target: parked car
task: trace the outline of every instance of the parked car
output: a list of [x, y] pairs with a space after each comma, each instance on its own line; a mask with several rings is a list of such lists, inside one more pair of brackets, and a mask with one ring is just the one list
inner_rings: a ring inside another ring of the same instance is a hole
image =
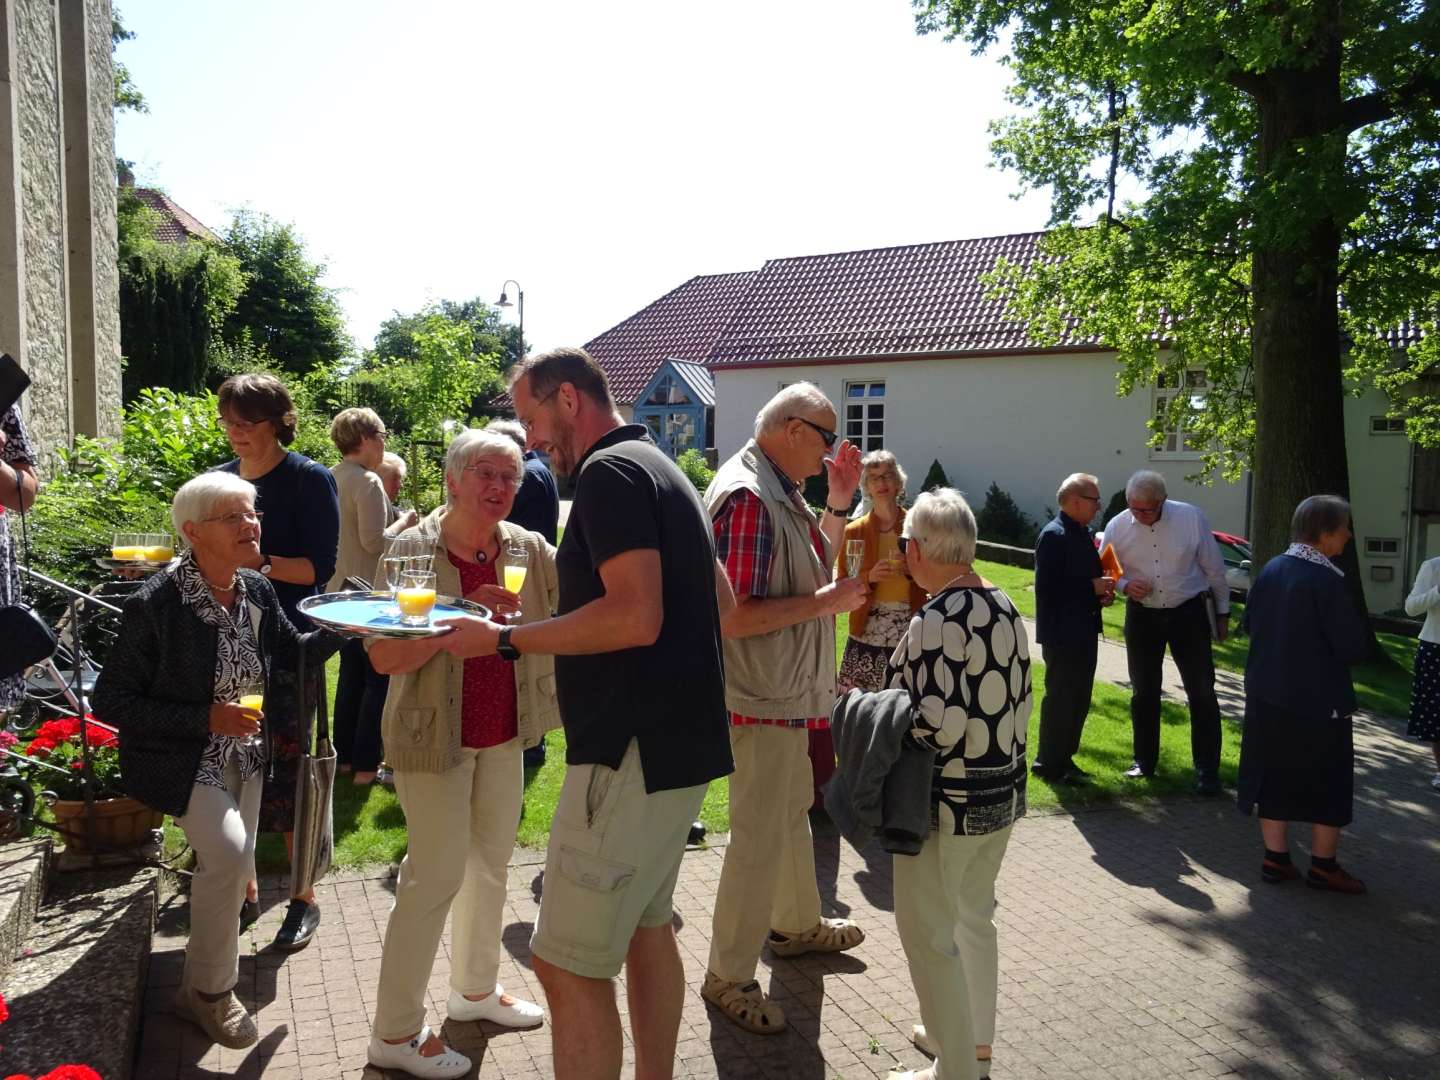
[[[1248, 540], [1226, 532], [1212, 531], [1225, 565], [1226, 581], [1230, 588], [1232, 599], [1242, 602], [1246, 599], [1251, 582], [1252, 553]], [[1103, 550], [1104, 531], [1095, 533], [1096, 550]]]

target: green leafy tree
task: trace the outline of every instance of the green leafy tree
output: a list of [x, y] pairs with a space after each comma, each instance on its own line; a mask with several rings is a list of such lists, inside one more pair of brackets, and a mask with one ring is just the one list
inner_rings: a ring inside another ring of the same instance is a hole
[[[149, 111], [148, 104], [134, 82], [127, 66], [117, 59], [112, 60], [114, 87], [114, 107], [116, 112], [131, 111], [145, 113]], [[125, 29], [119, 9], [115, 7], [112, 11], [112, 58], [120, 43], [134, 38], [136, 34]]]
[[[1440, 291], [1440, 118], [1440, 8], [1407, 0], [1276, 0], [1202, 4], [1052, 0], [1019, 4], [982, 0], [913, 0], [919, 30], [965, 39], [979, 52], [1005, 39], [1018, 114], [993, 124], [994, 154], [1029, 186], [1051, 188], [1053, 230], [1044, 244], [1045, 259], [1003, 273], [1014, 309], [1043, 343], [1091, 338], [1119, 351], [1121, 393], [1196, 366], [1206, 371], [1205, 396], [1177, 394], [1162, 424], [1183, 421], [1207, 451], [1204, 463], [1232, 477], [1251, 466], [1254, 480], [1252, 537], [1259, 562], [1283, 550], [1294, 504], [1314, 492], [1349, 493], [1343, 419], [1342, 335], [1354, 342], [1354, 359], [1390, 389], [1413, 437], [1434, 440], [1440, 431], [1436, 400], [1412, 392], [1436, 366], [1436, 314]], [[1428, 335], [1425, 346], [1398, 357], [1378, 333], [1415, 318]], [[1117, 193], [1132, 187], [1144, 194], [1117, 208]], [[1359, 574], [1349, 574], [1360, 604]]]
[[990, 542], [1028, 548], [1034, 545], [1038, 528], [1035, 519], [1023, 512], [1010, 494], [1000, 488], [993, 480], [987, 491], [984, 505], [976, 516], [976, 522], [979, 538]]
[[938, 460], [934, 459], [925, 477], [921, 488], [922, 492], [934, 490], [936, 488], [950, 486], [945, 470]]
[[444, 299], [409, 315], [397, 312], [380, 325], [375, 338], [373, 350], [374, 355], [386, 358], [412, 358], [418, 353], [414, 335], [425, 329], [431, 316], [437, 315], [451, 322], [469, 327], [474, 352], [478, 355], [496, 355], [499, 359], [498, 373], [502, 374], [525, 353], [517, 326], [502, 321], [500, 310], [478, 298], [459, 302]]
[[350, 355], [353, 347], [335, 291], [320, 284], [326, 266], [311, 260], [293, 225], [281, 224], [265, 214], [242, 209], [236, 213], [224, 237], [227, 248], [237, 258], [246, 278], [246, 287], [224, 322], [223, 338], [229, 344], [262, 350], [284, 372], [301, 375]]

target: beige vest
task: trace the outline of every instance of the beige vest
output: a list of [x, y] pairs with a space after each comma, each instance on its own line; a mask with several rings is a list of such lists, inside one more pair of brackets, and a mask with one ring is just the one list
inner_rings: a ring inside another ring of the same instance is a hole
[[[739, 714], [762, 719], [794, 719], [828, 716], [836, 698], [835, 618], [826, 616], [766, 633], [724, 640], [727, 708]], [[812, 593], [829, 583], [832, 557], [828, 540], [821, 533], [826, 558], [818, 557], [811, 539], [811, 526], [819, 527], [813, 512], [798, 509], [787, 495], [779, 475], [753, 439], [722, 466], [706, 492], [704, 500], [712, 521], [730, 495], [743, 488], [759, 496], [769, 515], [774, 538], [767, 596], [775, 599]]]
[[[397, 770], [438, 773], [460, 764], [463, 690], [463, 661], [442, 651], [416, 671], [391, 677], [381, 724], [387, 762]], [[518, 735], [524, 747], [536, 745], [546, 732], [560, 726], [552, 655], [523, 654], [514, 666], [517, 695]], [[553, 549], [540, 535], [503, 521], [499, 523], [502, 549], [495, 569], [502, 582], [505, 547], [517, 542], [530, 549], [530, 565], [521, 592], [521, 623], [547, 619], [558, 604], [558, 584]], [[447, 556], [439, 528], [447, 508], [441, 507], [400, 536], [426, 539], [433, 544], [437, 591], [440, 595], [461, 596], [460, 573]], [[375, 576], [385, 579], [382, 566]]]

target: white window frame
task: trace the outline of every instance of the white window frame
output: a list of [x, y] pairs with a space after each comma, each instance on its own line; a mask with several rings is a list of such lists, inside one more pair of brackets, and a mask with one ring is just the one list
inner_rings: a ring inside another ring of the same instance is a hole
[[1373, 436], [1405, 435], [1405, 423], [1403, 418], [1394, 418], [1386, 416], [1371, 416], [1369, 420], [1369, 434]]
[[[865, 453], [884, 448], [888, 416], [885, 410], [887, 382], [883, 377], [858, 380], [846, 381], [843, 387], [841, 427], [840, 434]], [[851, 389], [855, 387], [863, 388], [861, 395], [852, 399]], [[852, 417], [852, 409], [859, 409], [859, 417]], [[871, 431], [875, 424], [880, 425], [878, 433]], [[871, 393], [874, 387], [879, 387], [879, 394]]]
[[[1366, 537], [1364, 543], [1366, 558], [1395, 559], [1400, 558], [1400, 539], [1396, 537]], [[1393, 550], [1385, 550], [1385, 545], [1393, 545]]]
[[[1208, 382], [1204, 368], [1186, 368], [1184, 372], [1185, 387], [1167, 386], [1168, 376], [1163, 374], [1152, 389], [1151, 419], [1155, 419], [1177, 394], [1186, 392], [1203, 406], [1203, 400], [1208, 390]], [[1149, 455], [1152, 460], [1199, 460], [1203, 455], [1203, 449], [1197, 445], [1191, 445], [1189, 437], [1183, 427], [1174, 429], [1165, 428], [1160, 445], [1149, 445]], [[1153, 439], [1154, 431], [1148, 432]]]

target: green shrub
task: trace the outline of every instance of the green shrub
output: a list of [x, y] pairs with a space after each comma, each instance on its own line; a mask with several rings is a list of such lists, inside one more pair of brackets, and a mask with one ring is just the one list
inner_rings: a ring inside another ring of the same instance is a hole
[[715, 471], [710, 468], [704, 454], [696, 449], [692, 448], [684, 451], [676, 459], [676, 464], [696, 489], [699, 494], [704, 495], [715, 475]]
[[936, 458], [927, 472], [921, 487], [922, 492], [932, 490], [939, 487], [951, 486], [943, 467]]
[[1028, 548], [1034, 545], [1039, 526], [1033, 518], [1021, 511], [1011, 496], [993, 481], [987, 491], [984, 505], [976, 516], [979, 538], [990, 542]]

